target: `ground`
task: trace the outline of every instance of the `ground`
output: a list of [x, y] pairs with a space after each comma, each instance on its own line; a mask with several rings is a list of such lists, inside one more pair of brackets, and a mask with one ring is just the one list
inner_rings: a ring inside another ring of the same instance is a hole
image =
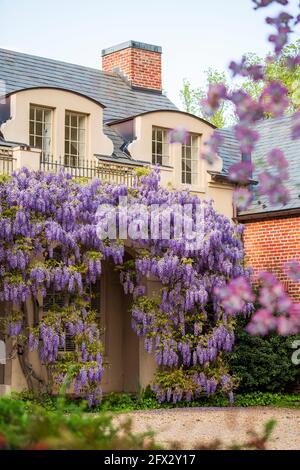
[[217, 438], [221, 440], [225, 446], [236, 442], [240, 443], [247, 441], [247, 431], [252, 430], [261, 432], [265, 423], [274, 418], [277, 423], [267, 449], [296, 450], [300, 449], [300, 409], [252, 407], [250, 408], [203, 408], [137, 411], [119, 415], [116, 421], [124, 420], [124, 417], [131, 417], [133, 421], [133, 431], [142, 432], [150, 428], [155, 431], [157, 441], [167, 448], [171, 442], [178, 441], [181, 449], [190, 449], [196, 446], [199, 442], [207, 444]]

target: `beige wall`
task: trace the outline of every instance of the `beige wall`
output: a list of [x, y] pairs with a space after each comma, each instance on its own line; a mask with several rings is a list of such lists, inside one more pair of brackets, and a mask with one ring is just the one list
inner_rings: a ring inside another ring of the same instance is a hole
[[12, 119], [0, 126], [6, 140], [23, 143], [29, 145], [29, 114], [30, 104], [53, 108], [52, 143], [52, 152], [55, 159], [65, 154], [64, 142], [65, 116], [65, 110], [81, 113], [87, 115], [86, 152], [86, 159], [92, 159], [95, 153], [110, 156], [113, 151], [113, 145], [110, 139], [103, 134], [103, 110], [101, 106], [89, 99], [71, 92], [56, 89], [44, 88], [25, 90], [16, 93], [11, 96], [11, 115]]

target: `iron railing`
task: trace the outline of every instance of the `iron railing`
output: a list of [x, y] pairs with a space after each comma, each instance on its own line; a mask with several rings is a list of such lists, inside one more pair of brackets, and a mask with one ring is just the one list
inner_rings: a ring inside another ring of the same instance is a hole
[[0, 174], [3, 175], [9, 175], [12, 173], [13, 169], [13, 164], [14, 160], [12, 152], [12, 150], [7, 148], [8, 147], [1, 147], [0, 145]]
[[42, 154], [40, 161], [40, 168], [42, 171], [58, 173], [62, 170], [67, 173], [76, 178], [86, 178], [91, 179], [98, 178], [102, 181], [118, 184], [126, 184], [129, 188], [133, 185], [136, 175], [135, 171], [133, 166], [123, 164], [119, 163], [98, 161], [96, 160], [85, 160], [77, 165], [71, 165], [66, 163], [65, 159], [61, 157], [57, 160], [50, 156], [44, 157]]

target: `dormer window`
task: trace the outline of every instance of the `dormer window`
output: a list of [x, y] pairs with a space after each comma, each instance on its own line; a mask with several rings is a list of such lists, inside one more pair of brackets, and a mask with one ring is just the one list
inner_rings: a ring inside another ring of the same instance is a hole
[[50, 161], [52, 154], [52, 130], [53, 110], [49, 108], [34, 105], [30, 105], [30, 116], [29, 139], [29, 145], [32, 147], [38, 148], [42, 150], [42, 157], [44, 161]]
[[170, 165], [170, 156], [169, 151], [170, 147], [168, 135], [170, 130], [166, 129], [157, 127], [153, 127], [152, 132], [152, 164], [157, 165]]
[[67, 111], [65, 115], [65, 155], [64, 162], [66, 166], [75, 167], [82, 166], [84, 162], [86, 155], [86, 126], [87, 116], [85, 115]]
[[189, 134], [186, 139], [185, 143], [182, 144], [182, 184], [197, 185], [198, 183], [199, 161], [199, 153], [200, 145], [199, 141], [200, 139], [199, 135], [195, 134]]

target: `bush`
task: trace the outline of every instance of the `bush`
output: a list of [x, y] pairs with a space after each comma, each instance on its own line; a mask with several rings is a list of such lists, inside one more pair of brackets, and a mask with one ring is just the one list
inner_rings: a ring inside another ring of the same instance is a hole
[[285, 337], [274, 334], [264, 337], [258, 337], [249, 335], [245, 330], [247, 319], [241, 318], [237, 322], [236, 336], [236, 340], [233, 352], [230, 356], [230, 372], [240, 379], [238, 392], [264, 391], [271, 392], [282, 392], [288, 389], [291, 385], [296, 383], [300, 376], [300, 367], [293, 364], [291, 358], [293, 351], [291, 347], [292, 343], [295, 339], [300, 339], [300, 335]]
[[28, 401], [15, 400], [10, 398], [0, 398], [0, 449], [23, 449], [44, 450], [48, 449], [67, 450], [135, 450], [157, 449], [161, 448], [155, 442], [152, 432], [137, 434], [132, 433], [131, 420], [127, 421], [117, 427], [113, 424], [111, 415], [102, 412], [95, 415], [84, 413], [80, 406], [74, 407], [71, 413], [64, 414], [65, 403], [63, 398], [56, 401], [57, 409], [51, 411]]

